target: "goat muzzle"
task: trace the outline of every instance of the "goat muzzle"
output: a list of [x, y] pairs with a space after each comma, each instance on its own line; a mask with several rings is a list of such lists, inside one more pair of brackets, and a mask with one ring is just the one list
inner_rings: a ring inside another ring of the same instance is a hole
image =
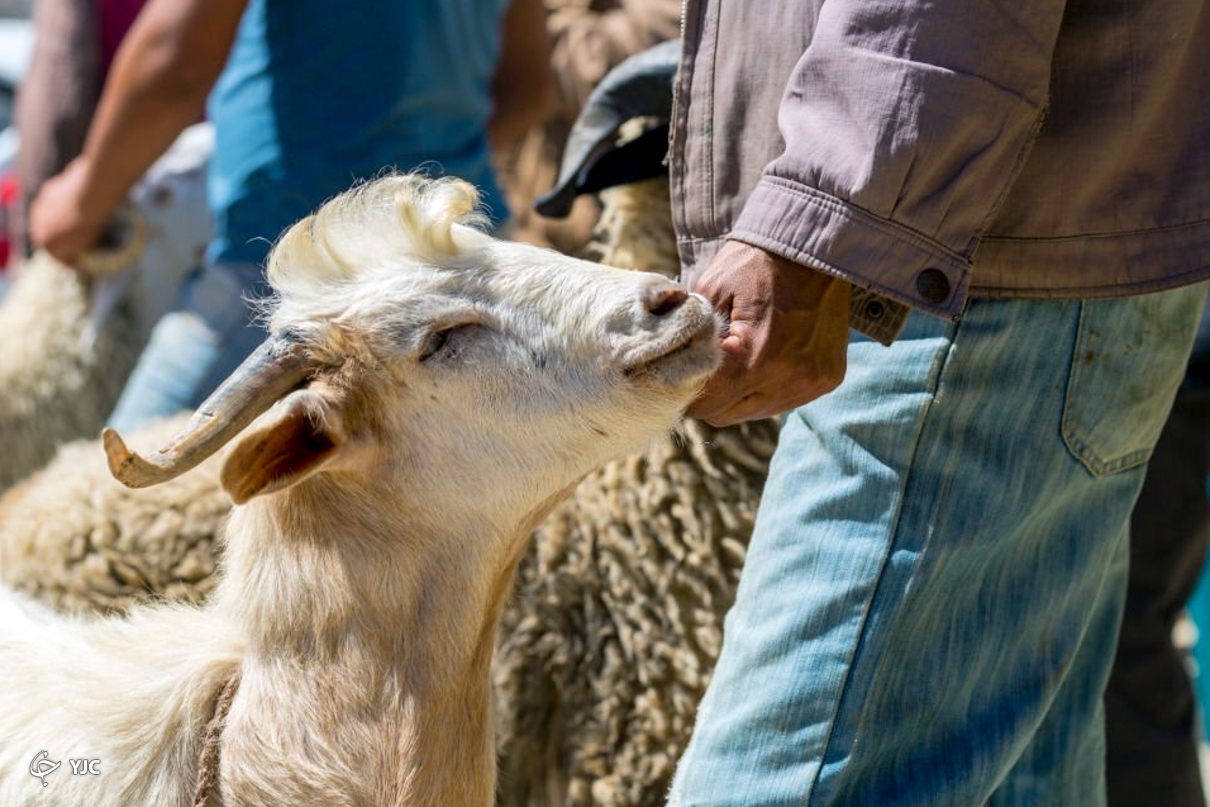
[[320, 366], [298, 341], [285, 334], [272, 336], [263, 343], [201, 404], [184, 428], [163, 448], [145, 458], [129, 450], [120, 435], [112, 429], [105, 429], [102, 435], [111, 474], [124, 485], [134, 488], [146, 487], [170, 480], [193, 468], [215, 453], [273, 404], [308, 380]]

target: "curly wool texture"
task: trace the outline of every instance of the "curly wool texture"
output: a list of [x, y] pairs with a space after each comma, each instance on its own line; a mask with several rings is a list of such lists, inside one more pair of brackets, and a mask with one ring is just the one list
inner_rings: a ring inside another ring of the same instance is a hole
[[0, 307], [0, 442], [5, 447], [0, 462], [0, 491], [22, 479], [49, 460], [60, 443], [99, 432], [136, 361], [140, 347], [134, 316], [128, 304], [119, 306], [93, 341], [89, 336], [87, 281], [42, 251], [28, 261]]
[[599, 192], [602, 210], [593, 234], [593, 239], [586, 248], [586, 256], [605, 264], [660, 272], [674, 278], [679, 272], [679, 262], [671, 217], [669, 181], [665, 176], [605, 189]]
[[[125, 611], [137, 603], [155, 598], [199, 602], [214, 589], [217, 536], [232, 505], [217, 483], [221, 457], [213, 457], [194, 471], [157, 487], [138, 490], [128, 489], [111, 478], [99, 440], [71, 442], [59, 450], [52, 462], [26, 483], [11, 490], [0, 503], [0, 579], [12, 587], [63, 611]], [[186, 415], [155, 423], [135, 438], [141, 448], [161, 444], [183, 425]]]
[[539, 529], [519, 572], [517, 597], [504, 616], [493, 675], [499, 704], [500, 805], [662, 805], [677, 759], [687, 744], [697, 707], [721, 648], [723, 617], [733, 600], [777, 432], [775, 421], [766, 420], [720, 430], [687, 420], [683, 435], [663, 440], [641, 455], [614, 463], [587, 479]]

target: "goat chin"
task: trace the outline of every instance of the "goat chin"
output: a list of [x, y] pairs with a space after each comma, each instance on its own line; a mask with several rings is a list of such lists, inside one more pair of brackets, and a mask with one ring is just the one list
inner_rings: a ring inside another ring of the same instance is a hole
[[[192, 789], [199, 744], [218, 691], [236, 674], [240, 683], [222, 735], [221, 800], [226, 804], [491, 805], [495, 770], [489, 673], [496, 629], [525, 540], [537, 523], [586, 473], [668, 429], [719, 360], [710, 305], [655, 275], [605, 268], [460, 229], [477, 221], [475, 190], [464, 183], [402, 176], [377, 180], [330, 202], [284, 235], [270, 259], [269, 275], [278, 295], [269, 314], [274, 340], [227, 380], [167, 448], [145, 462], [111, 434], [107, 442], [116, 475], [135, 467], [138, 484], [177, 476], [229, 443], [220, 476], [239, 502], [227, 526], [225, 575], [209, 605], [137, 608], [127, 619], [83, 620], [57, 617], [7, 591], [0, 602], [0, 665], [7, 673], [0, 705], [0, 803], [16, 807], [45, 798], [24, 755], [97, 760], [103, 774], [48, 780], [56, 805], [182, 804]], [[660, 369], [635, 380], [624, 371], [635, 356]]]

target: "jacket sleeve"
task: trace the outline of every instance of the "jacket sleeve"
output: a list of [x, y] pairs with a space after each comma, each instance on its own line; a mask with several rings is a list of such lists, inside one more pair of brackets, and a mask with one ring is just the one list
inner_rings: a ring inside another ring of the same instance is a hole
[[957, 318], [965, 302], [973, 252], [1035, 139], [1047, 103], [1050, 67], [1065, 6], [1061, 0], [826, 0], [809, 47], [795, 66], [777, 116], [785, 151], [770, 164], [740, 214], [731, 236], [808, 266], [839, 275], [868, 293], [858, 294], [858, 306], [875, 305], [881, 318], [903, 319], [903, 304], [943, 317]]

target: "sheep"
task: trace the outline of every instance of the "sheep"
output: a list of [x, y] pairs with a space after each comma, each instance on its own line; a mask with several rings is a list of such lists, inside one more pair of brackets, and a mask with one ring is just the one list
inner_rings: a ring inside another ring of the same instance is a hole
[[96, 434], [113, 407], [154, 324], [174, 301], [185, 272], [197, 264], [212, 227], [204, 196], [205, 165], [214, 143], [211, 125], [200, 124], [187, 130], [132, 191], [130, 220], [140, 223], [132, 247], [93, 255], [85, 271], [96, 276], [90, 280], [43, 252], [36, 253], [22, 268], [0, 305], [0, 442], [6, 447], [0, 458], [0, 491], [47, 463], [60, 443]]
[[[590, 476], [536, 531], [533, 551], [521, 562], [517, 603], [506, 611], [494, 674], [499, 710], [502, 770], [499, 807], [544, 807], [548, 805], [632, 807], [662, 806], [677, 762], [688, 743], [696, 713], [720, 650], [724, 617], [734, 598], [779, 428], [776, 418], [719, 429], [686, 419], [675, 434]], [[589, 251], [601, 261], [676, 276], [671, 222], [656, 201], [668, 180], [652, 179], [600, 191], [603, 214]]]
[[680, 268], [669, 202], [670, 187], [668, 177], [657, 177], [605, 188], [598, 192], [602, 210], [585, 256], [603, 264], [659, 272], [669, 277], [677, 277]]
[[[89, 304], [87, 285], [73, 270], [59, 263], [46, 253], [39, 253], [27, 262], [0, 306], [0, 339], [5, 346], [0, 352], [0, 439], [5, 447], [0, 464], [0, 491], [17, 481], [48, 460], [59, 442], [97, 432], [111, 409], [137, 359], [138, 347], [129, 305], [122, 303], [95, 340], [88, 340]], [[102, 372], [102, 356], [107, 358]]]
[[[225, 452], [221, 451], [193, 471], [152, 488], [130, 489], [111, 478], [99, 440], [80, 440], [61, 447], [48, 467], [0, 497], [0, 581], [58, 610], [73, 613], [123, 613], [146, 600], [166, 600], [199, 604], [215, 589], [221, 530], [232, 503], [220, 486], [219, 472]], [[135, 436], [140, 443], [158, 446], [183, 428], [191, 413], [185, 413], [146, 426]]]
[[620, 807], [663, 805], [676, 761], [688, 743], [696, 712], [721, 648], [723, 617], [733, 601], [777, 431], [775, 421], [761, 421], [718, 430], [688, 419], [676, 435], [590, 476], [537, 530], [532, 551], [521, 561], [516, 602], [506, 610], [493, 675], [497, 692], [501, 767], [499, 806], [508, 807], [551, 805], [609, 805]]
[[497, 163], [515, 227], [514, 238], [580, 256], [598, 216], [598, 207], [588, 195], [579, 197], [568, 215], [557, 220], [533, 215], [530, 206], [535, 196], [547, 189], [558, 174], [560, 153], [572, 124], [593, 87], [601, 80], [602, 73], [638, 50], [659, 41], [677, 37], [681, 7], [677, 0], [650, 0], [637, 5], [626, 0], [545, 0], [556, 92], [554, 107], [543, 123], [532, 128], [510, 152], [500, 155]]
[[[103, 436], [111, 470], [125, 484], [144, 487], [180, 475], [232, 440], [219, 477], [235, 505], [226, 530], [225, 574], [208, 606], [150, 605], [121, 620], [73, 621], [0, 589], [0, 667], [8, 672], [0, 697], [0, 804], [43, 803], [41, 783], [54, 787], [55, 804], [127, 805], [203, 803], [210, 782], [221, 804], [488, 805], [493, 800], [495, 763], [488, 673], [497, 625], [522, 550], [533, 528], [589, 471], [670, 428], [719, 362], [718, 322], [708, 302], [657, 275], [609, 269], [527, 246], [499, 242], [473, 229], [476, 193], [466, 182], [402, 176], [379, 180], [336, 199], [287, 232], [271, 256], [268, 276], [276, 292], [268, 339], [204, 404], [169, 446], [144, 458], [110, 430]], [[49, 748], [62, 757], [101, 759], [100, 777], [63, 777], [49, 785], [32, 768]]]
[[[499, 706], [501, 774], [500, 807], [574, 806], [655, 807], [663, 804], [677, 760], [687, 745], [698, 706], [720, 651], [724, 616], [734, 599], [768, 466], [777, 441], [778, 421], [768, 419], [717, 430], [692, 419], [641, 454], [610, 464], [584, 481], [536, 532], [533, 552], [524, 558], [519, 573], [519, 603], [506, 611], [494, 675]], [[602, 212], [585, 255], [604, 264], [653, 271], [675, 279], [680, 269], [670, 211], [666, 175], [598, 189]], [[657, 119], [637, 116], [619, 126], [618, 143], [624, 146], [661, 125]]]

